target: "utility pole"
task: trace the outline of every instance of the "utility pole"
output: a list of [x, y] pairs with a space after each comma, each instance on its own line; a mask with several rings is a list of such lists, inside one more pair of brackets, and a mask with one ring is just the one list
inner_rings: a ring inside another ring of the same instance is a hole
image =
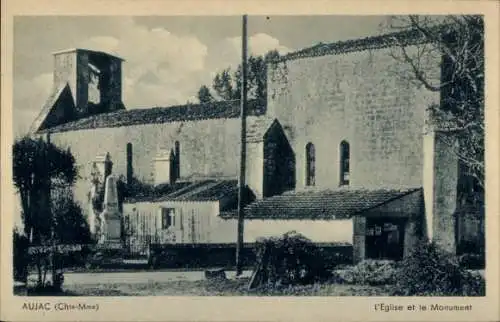
[[[56, 283], [57, 276], [56, 261], [57, 263], [56, 256], [56, 237], [55, 228], [56, 222], [55, 215], [53, 212], [51, 202], [51, 191], [52, 187], [50, 175], [47, 181], [47, 196], [46, 205], [48, 213], [50, 217], [51, 225], [51, 260], [52, 282], [52, 286], [55, 287]], [[51, 134], [50, 129], [47, 133], [47, 146], [44, 152], [45, 154], [45, 158], [46, 169], [48, 169], [49, 157], [48, 152], [50, 148], [51, 142]]]
[[242, 274], [242, 251], [244, 240], [244, 203], [246, 187], [245, 179], [246, 161], [246, 116], [247, 94], [247, 15], [243, 15], [242, 24], [242, 55], [241, 86], [240, 113], [241, 121], [240, 164], [240, 168], [238, 188], [238, 214], [237, 233], [236, 256], [236, 275], [239, 276]]

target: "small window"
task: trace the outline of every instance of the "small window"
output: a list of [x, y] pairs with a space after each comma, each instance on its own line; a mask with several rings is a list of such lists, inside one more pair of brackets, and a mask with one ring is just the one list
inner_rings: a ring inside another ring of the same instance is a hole
[[162, 208], [161, 211], [161, 217], [162, 229], [167, 229], [175, 226], [175, 213], [173, 208]]
[[126, 148], [126, 167], [127, 175], [126, 180], [127, 178], [127, 183], [131, 183], [133, 175], [133, 164], [132, 162], [133, 158], [133, 154], [132, 143], [127, 143]]
[[340, 185], [349, 185], [350, 173], [350, 147], [348, 142], [346, 141], [342, 141], [340, 145]]
[[306, 146], [306, 186], [314, 186], [315, 184], [315, 148], [313, 144], [309, 142]]

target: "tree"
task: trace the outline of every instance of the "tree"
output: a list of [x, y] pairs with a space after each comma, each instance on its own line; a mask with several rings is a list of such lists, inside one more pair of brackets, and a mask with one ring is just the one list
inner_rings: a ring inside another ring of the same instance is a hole
[[[280, 56], [277, 50], [271, 50], [263, 56], [251, 56], [248, 58], [247, 71], [248, 97], [261, 100], [265, 100], [267, 97], [267, 65], [273, 61], [277, 60]], [[241, 93], [241, 64], [239, 64], [233, 74], [230, 68], [225, 69], [221, 72], [216, 74], [212, 83], [212, 87], [218, 100], [235, 100], [240, 99]], [[206, 98], [205, 93], [210, 90], [204, 85], [199, 88], [198, 98], [202, 104]], [[210, 97], [215, 100], [211, 95]]]
[[27, 277], [28, 269], [27, 271], [28, 263], [28, 256], [27, 252], [29, 244], [28, 238], [22, 234], [15, 228], [13, 231], [13, 265], [14, 281], [26, 281]]
[[77, 180], [77, 169], [75, 164], [75, 160], [69, 149], [65, 150], [59, 148], [53, 144], [42, 139], [34, 139], [27, 136], [15, 141], [13, 148], [13, 178], [14, 184], [20, 196], [22, 209], [22, 218], [24, 226], [24, 231], [27, 236], [32, 236], [32, 243], [36, 245], [40, 245], [46, 242], [51, 236], [51, 231], [53, 224], [53, 217], [51, 214], [50, 191], [66, 185], [71, 185]]
[[38, 280], [37, 289], [41, 291], [46, 288], [45, 278], [50, 267], [52, 267], [52, 273], [53, 289], [59, 289], [62, 283], [62, 273], [57, 273], [56, 268], [55, 252], [49, 247], [60, 241], [74, 240], [74, 238], [84, 236], [84, 229], [73, 230], [73, 225], [80, 225], [83, 219], [81, 212], [75, 212], [77, 208], [72, 201], [72, 197], [68, 197], [68, 192], [77, 178], [77, 169], [75, 165], [75, 160], [69, 149], [64, 151], [53, 144], [42, 139], [34, 139], [27, 136], [15, 141], [13, 148], [13, 181], [20, 195], [22, 208], [22, 217], [25, 235], [31, 237], [31, 246], [42, 246], [33, 249], [32, 258], [38, 270]]
[[230, 68], [226, 68], [228, 69], [224, 69], [221, 73], [216, 75], [213, 81], [213, 85], [212, 86], [214, 90], [220, 99], [225, 100], [231, 100], [233, 97], [233, 91], [232, 78], [230, 72]]
[[[453, 146], [462, 168], [472, 183], [467, 184], [470, 193], [477, 195], [476, 191], [484, 191], [484, 177], [485, 173], [484, 158], [484, 25], [482, 16], [439, 16], [439, 18], [423, 16], [410, 16], [406, 17], [392, 17], [388, 20], [386, 25], [390, 30], [407, 31], [412, 31], [419, 41], [414, 52], [407, 49], [409, 45], [398, 37], [394, 37], [398, 50], [391, 55], [408, 66], [412, 78], [428, 90], [434, 92], [439, 92], [441, 97], [441, 104], [429, 108], [432, 121], [438, 123], [441, 131], [451, 134], [447, 137], [457, 139], [458, 145], [451, 138], [448, 143]], [[442, 57], [441, 78], [436, 80], [425, 69], [425, 62], [431, 56], [437, 54]]]
[[54, 237], [58, 243], [67, 245], [68, 244], [87, 244], [91, 242], [91, 239], [89, 225], [85, 219], [81, 206], [75, 202], [71, 189], [61, 189], [52, 199], [52, 207], [54, 215], [54, 229], [55, 235]]
[[214, 99], [211, 93], [210, 94], [210, 90], [207, 86], [203, 85], [202, 85], [199, 90], [197, 96], [198, 99], [200, 103], [208, 103], [214, 100]]

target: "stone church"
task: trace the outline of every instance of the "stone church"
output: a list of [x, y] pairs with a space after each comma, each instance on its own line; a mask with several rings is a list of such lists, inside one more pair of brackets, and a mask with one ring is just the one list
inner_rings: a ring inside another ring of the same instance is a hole
[[[454, 251], [459, 240], [476, 237], [481, 225], [466, 225], [456, 220], [459, 171], [458, 160], [443, 139], [444, 134], [427, 122], [427, 107], [441, 103], [441, 93], [432, 93], [408, 79], [407, 66], [391, 57], [395, 37], [406, 37], [406, 34], [391, 34], [328, 44], [321, 44], [291, 53], [268, 65], [267, 98], [265, 102], [254, 100], [248, 101], [246, 141], [246, 179], [249, 201], [245, 208], [245, 242], [254, 242], [258, 237], [273, 236], [294, 230], [319, 243], [338, 243], [352, 245], [354, 259], [375, 258], [403, 258], [421, 236], [434, 240], [448, 250]], [[77, 161], [81, 177], [75, 186], [75, 197], [84, 209], [93, 230], [95, 217], [91, 199], [95, 189], [94, 178], [102, 183], [109, 174], [123, 178], [125, 183], [139, 182], [160, 187], [156, 193], [127, 196], [121, 207], [123, 219], [140, 231], [163, 243], [234, 243], [236, 239], [237, 176], [239, 169], [240, 133], [240, 104], [237, 100], [144, 109], [125, 108], [122, 102], [122, 59], [106, 53], [80, 49], [54, 52], [54, 89], [31, 128], [35, 135], [48, 136], [58, 146], [70, 148]], [[426, 61], [426, 73], [437, 80], [442, 78], [442, 56]], [[408, 51], [414, 50], [419, 41], [407, 39]]]

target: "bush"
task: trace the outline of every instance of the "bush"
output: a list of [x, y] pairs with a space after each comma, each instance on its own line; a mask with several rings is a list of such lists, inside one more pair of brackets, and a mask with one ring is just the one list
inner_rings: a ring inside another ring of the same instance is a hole
[[401, 262], [396, 274], [396, 285], [394, 295], [412, 296], [416, 295], [435, 296], [477, 296], [485, 294], [485, 285], [484, 280], [481, 276], [473, 275], [465, 269], [461, 267], [455, 257], [441, 250], [435, 244], [422, 242], [414, 248], [413, 252]]
[[257, 265], [256, 273], [259, 273], [259, 278], [258, 285], [269, 285], [273, 286], [309, 284], [324, 280], [330, 277], [330, 273], [326, 265], [322, 251], [308, 239], [302, 235], [295, 232], [289, 232], [280, 237], [274, 237], [258, 240], [255, 247], [257, 261]]
[[384, 260], [364, 260], [356, 265], [346, 269], [335, 272], [335, 282], [364, 285], [382, 285], [395, 283], [396, 265], [394, 261]]

